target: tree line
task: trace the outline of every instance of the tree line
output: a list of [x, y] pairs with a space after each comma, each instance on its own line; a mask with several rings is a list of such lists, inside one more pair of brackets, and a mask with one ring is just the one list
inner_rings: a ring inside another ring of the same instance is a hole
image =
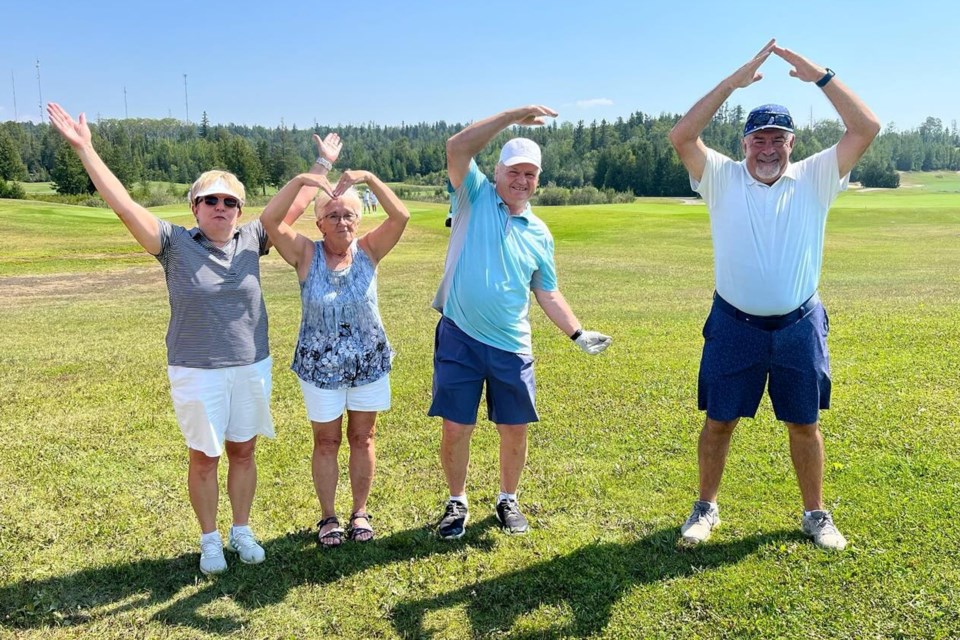
[[[212, 125], [205, 114], [198, 125], [171, 119], [104, 119], [91, 123], [95, 146], [107, 164], [127, 187], [146, 181], [189, 183], [210, 167], [233, 171], [251, 191], [264, 193], [268, 186], [278, 187], [311, 165], [317, 152], [310, 136], [336, 130], [346, 143], [337, 166], [368, 169], [386, 181], [441, 186], [445, 183], [445, 141], [466, 125], [442, 122], [385, 126], [374, 124], [314, 128]], [[638, 196], [691, 196], [688, 176], [666, 136], [680, 116], [675, 114], [650, 115], [639, 111], [614, 121], [553, 123], [547, 127], [521, 128], [515, 133], [534, 139], [544, 148], [541, 185], [570, 189], [589, 188]], [[94, 189], [74, 152], [47, 124], [0, 122], [0, 197], [9, 197], [16, 181], [53, 181], [60, 194], [94, 193]], [[889, 124], [854, 170], [852, 179], [868, 186], [896, 187], [899, 183], [898, 171], [960, 170], [960, 141], [955, 120], [948, 129], [938, 118], [929, 117], [918, 128], [902, 131]], [[701, 136], [707, 145], [735, 158], [741, 157], [740, 143], [745, 111], [742, 107], [723, 105]], [[838, 120], [823, 120], [798, 128], [793, 159], [798, 160], [834, 144], [845, 130]], [[482, 169], [492, 174], [500, 144], [512, 135], [505, 132], [477, 157]]]

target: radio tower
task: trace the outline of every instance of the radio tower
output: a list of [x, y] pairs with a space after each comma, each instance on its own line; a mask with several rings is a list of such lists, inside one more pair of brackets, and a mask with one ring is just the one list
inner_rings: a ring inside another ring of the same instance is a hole
[[18, 121], [18, 117], [16, 97], [15, 78], [14, 73], [11, 69], [11, 79], [13, 91], [14, 118], [14, 122]]
[[190, 122], [189, 115], [188, 94], [187, 85], [187, 74], [183, 74], [184, 81], [185, 103], [186, 122], [188, 123]]
[[42, 94], [41, 84], [40, 67], [39, 58], [36, 61], [36, 74], [38, 86], [39, 104], [39, 109], [41, 117], [41, 123], [45, 122], [44, 116], [44, 112]]

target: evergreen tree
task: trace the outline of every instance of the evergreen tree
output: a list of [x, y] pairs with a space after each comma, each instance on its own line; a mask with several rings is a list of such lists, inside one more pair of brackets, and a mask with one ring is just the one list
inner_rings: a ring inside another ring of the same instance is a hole
[[80, 160], [69, 145], [64, 142], [58, 146], [50, 173], [55, 188], [58, 193], [67, 195], [88, 194], [94, 193], [95, 189], [86, 172]]
[[0, 128], [0, 179], [13, 181], [24, 180], [27, 176], [27, 169], [20, 157], [20, 153], [14, 141], [7, 132], [5, 128]]

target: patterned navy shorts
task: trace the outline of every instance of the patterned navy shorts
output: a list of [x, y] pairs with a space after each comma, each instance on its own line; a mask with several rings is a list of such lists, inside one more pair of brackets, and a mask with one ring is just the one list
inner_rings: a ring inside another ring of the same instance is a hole
[[482, 392], [485, 383], [488, 414], [489, 419], [498, 424], [522, 424], [539, 421], [535, 406], [535, 387], [533, 359], [531, 355], [511, 353], [482, 343], [467, 335], [451, 320], [443, 316], [436, 327], [433, 385], [433, 399], [428, 415], [442, 417], [461, 424], [475, 424]]
[[819, 420], [819, 410], [829, 409], [831, 386], [827, 341], [829, 319], [819, 299], [811, 299], [812, 304], [788, 315], [784, 327], [756, 322], [757, 318], [735, 310], [717, 295], [703, 329], [704, 345], [699, 374], [698, 395], [699, 410], [706, 410], [708, 418], [719, 421], [729, 421], [741, 417], [754, 417], [767, 385], [776, 417], [780, 421], [801, 424], [812, 424]]

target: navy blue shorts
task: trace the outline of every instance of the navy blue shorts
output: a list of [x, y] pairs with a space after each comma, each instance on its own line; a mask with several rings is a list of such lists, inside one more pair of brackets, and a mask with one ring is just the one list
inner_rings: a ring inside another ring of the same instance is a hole
[[769, 377], [769, 393], [777, 420], [800, 424], [812, 424], [819, 420], [819, 410], [829, 408], [831, 385], [827, 344], [829, 320], [825, 310], [816, 295], [796, 312], [780, 318], [755, 317], [738, 311], [717, 295], [703, 329], [704, 345], [699, 374], [698, 404], [711, 420], [728, 421], [741, 417], [754, 417]]
[[535, 406], [535, 387], [533, 359], [531, 355], [511, 353], [479, 342], [460, 330], [454, 322], [442, 316], [436, 328], [433, 385], [433, 399], [428, 415], [441, 417], [462, 424], [475, 424], [482, 392], [485, 382], [488, 418], [498, 424], [523, 424], [539, 421]]

